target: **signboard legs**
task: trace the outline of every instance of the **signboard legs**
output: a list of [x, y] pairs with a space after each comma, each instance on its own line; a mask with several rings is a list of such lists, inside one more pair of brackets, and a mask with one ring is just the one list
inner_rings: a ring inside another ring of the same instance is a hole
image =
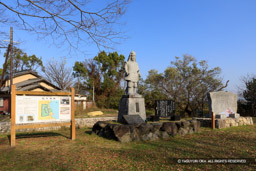
[[212, 128], [215, 129], [215, 114], [216, 113], [212, 112]]
[[71, 127], [70, 131], [71, 135], [71, 139], [74, 140], [75, 140], [75, 104], [74, 99], [75, 91], [73, 87], [71, 90], [72, 94], [71, 97], [71, 124], [70, 128]]
[[16, 109], [15, 111], [16, 107], [16, 85], [11, 85], [11, 146], [13, 147], [15, 146], [16, 132], [15, 133], [16, 128], [15, 127], [16, 123], [15, 119], [16, 119], [15, 117], [16, 113], [15, 115]]

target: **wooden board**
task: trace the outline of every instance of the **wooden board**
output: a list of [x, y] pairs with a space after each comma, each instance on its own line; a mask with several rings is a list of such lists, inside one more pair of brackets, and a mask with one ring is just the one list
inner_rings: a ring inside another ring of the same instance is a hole
[[18, 129], [22, 129], [37, 128], [49, 127], [64, 126], [70, 126], [71, 124], [71, 122], [64, 122], [60, 123], [54, 123], [38, 124], [28, 124], [20, 125], [16, 125], [15, 129], [17, 130]]
[[16, 91], [16, 94], [19, 95], [38, 95], [53, 96], [63, 96], [61, 95], [65, 96], [72, 95], [72, 93], [70, 92], [48, 92], [32, 91]]

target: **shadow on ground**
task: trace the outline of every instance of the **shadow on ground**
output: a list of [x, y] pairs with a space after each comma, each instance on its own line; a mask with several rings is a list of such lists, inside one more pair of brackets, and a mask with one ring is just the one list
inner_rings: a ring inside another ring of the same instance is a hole
[[[70, 139], [70, 137], [64, 135], [59, 133], [49, 132], [41, 132], [39, 133], [17, 133], [16, 135], [16, 139], [32, 138], [36, 138], [47, 137], [60, 136], [64, 137], [68, 139]], [[11, 135], [6, 136], [8, 137], [10, 143], [10, 141], [11, 137], [9, 136]]]

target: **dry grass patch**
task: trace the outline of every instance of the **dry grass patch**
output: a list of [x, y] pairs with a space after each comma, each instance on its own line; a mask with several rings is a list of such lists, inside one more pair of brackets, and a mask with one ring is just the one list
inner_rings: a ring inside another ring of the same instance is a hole
[[220, 130], [213, 130], [205, 128], [201, 129], [200, 133], [196, 133], [191, 135], [187, 135], [183, 137], [179, 136], [169, 139], [150, 142], [141, 142], [121, 143], [116, 141], [104, 139], [91, 133], [91, 128], [77, 129], [77, 139], [73, 141], [69, 139], [69, 129], [63, 129], [59, 131], [40, 133], [18, 134], [15, 148], [9, 147], [9, 140], [7, 135], [0, 136], [0, 162], [1, 170], [83, 170], [175, 170], [198, 170], [202, 169], [227, 170], [253, 170], [256, 165], [218, 164], [192, 164], [188, 165], [184, 164], [177, 164], [174, 159], [177, 158], [256, 158], [256, 125], [252, 126], [244, 126], [231, 128]]

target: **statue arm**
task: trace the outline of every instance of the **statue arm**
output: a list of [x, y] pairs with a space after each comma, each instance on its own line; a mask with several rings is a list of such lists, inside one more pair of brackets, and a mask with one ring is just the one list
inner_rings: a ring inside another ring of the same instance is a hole
[[129, 75], [128, 70], [127, 62], [126, 61], [124, 66], [126, 75]]
[[138, 76], [141, 77], [141, 75], [138, 69]]
[[141, 76], [138, 65], [137, 66], [137, 72], [139, 77], [141, 77]]

